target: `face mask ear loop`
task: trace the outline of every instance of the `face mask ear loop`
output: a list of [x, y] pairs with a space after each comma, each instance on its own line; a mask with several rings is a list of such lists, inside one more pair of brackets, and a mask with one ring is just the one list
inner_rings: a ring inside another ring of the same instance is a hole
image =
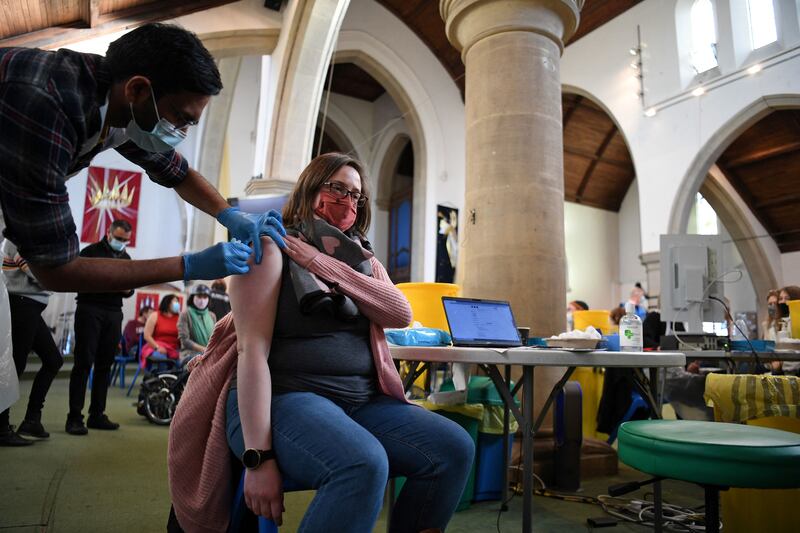
[[160, 122], [161, 118], [157, 108], [157, 104], [152, 86], [153, 85], [149, 85], [150, 93], [151, 91], [151, 96], [158, 122], [159, 120]]

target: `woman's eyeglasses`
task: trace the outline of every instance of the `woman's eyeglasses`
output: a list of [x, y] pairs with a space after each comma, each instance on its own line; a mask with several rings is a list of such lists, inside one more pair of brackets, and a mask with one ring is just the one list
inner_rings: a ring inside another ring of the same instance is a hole
[[358, 207], [362, 207], [367, 202], [368, 197], [358, 192], [350, 191], [341, 184], [333, 182], [326, 182], [322, 186], [325, 188], [335, 196], [338, 198], [343, 199], [349, 195], [351, 199]]

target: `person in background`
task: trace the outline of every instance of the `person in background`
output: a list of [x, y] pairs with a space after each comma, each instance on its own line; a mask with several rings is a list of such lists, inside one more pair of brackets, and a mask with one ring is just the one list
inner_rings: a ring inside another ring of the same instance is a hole
[[208, 309], [211, 291], [204, 283], [194, 287], [192, 295], [188, 297], [187, 307], [179, 316], [177, 328], [180, 345], [180, 358], [181, 364], [185, 364], [194, 357], [204, 351], [207, 345], [216, 321], [216, 316]]
[[[133, 290], [110, 292], [78, 292], [75, 317], [75, 357], [69, 385], [69, 410], [65, 427], [67, 433], [74, 435], [87, 435], [88, 429], [116, 430], [120, 425], [109, 420], [105, 411], [110, 369], [118, 349], [121, 334], [122, 312], [122, 299], [132, 296]], [[122, 220], [113, 220], [105, 236], [99, 242], [89, 245], [80, 252], [80, 257], [112, 259], [129, 261], [130, 257], [124, 250], [130, 240], [132, 228], [129, 222]], [[93, 366], [94, 370], [88, 421], [84, 426], [82, 411], [84, 406], [87, 383]]]
[[623, 302], [619, 305], [624, 309], [626, 303], [632, 303], [635, 307], [635, 313], [644, 321], [647, 315], [646, 300], [644, 291], [638, 283], [631, 291], [629, 298], [627, 302]]
[[586, 302], [579, 300], [574, 300], [569, 302], [567, 306], [567, 331], [570, 331], [574, 329], [574, 324], [573, 311], [582, 311], [589, 310], [589, 306]]
[[768, 319], [761, 324], [762, 338], [765, 340], [775, 341], [776, 335], [778, 315], [778, 302], [780, 291], [773, 289], [768, 292], [767, 300]]
[[621, 319], [625, 314], [625, 309], [622, 307], [617, 307], [609, 311], [609, 315], [610, 323], [618, 328]]
[[144, 335], [145, 344], [140, 355], [140, 364], [144, 365], [148, 357], [154, 355], [169, 359], [178, 360], [179, 356], [179, 344], [177, 323], [181, 309], [180, 301], [176, 295], [170, 294], [162, 298], [157, 312], [151, 314], [145, 324]]
[[3, 273], [7, 280], [11, 321], [11, 340], [17, 377], [21, 376], [25, 369], [29, 353], [33, 350], [40, 359], [42, 364], [35, 377], [31, 390], [24, 419], [16, 432], [10, 424], [10, 412], [7, 408], [0, 413], [0, 446], [22, 446], [31, 444], [35, 441], [24, 439], [21, 435], [42, 439], [48, 438], [49, 434], [41, 423], [41, 415], [46, 395], [54, 379], [63, 363], [63, 359], [41, 314], [48, 304], [50, 293], [42, 288], [11, 241], [6, 240], [3, 249]]
[[227, 286], [224, 279], [218, 279], [212, 282], [209, 305], [209, 309], [215, 316], [218, 321], [230, 312], [231, 308], [229, 297], [227, 293]]
[[123, 331], [123, 337], [128, 356], [138, 354], [138, 349], [139, 337], [143, 334], [145, 324], [147, 319], [154, 310], [152, 307], [145, 305], [139, 310], [137, 318], [129, 320]]
[[[776, 319], [777, 323], [776, 333], [776, 337], [791, 337], [791, 318], [789, 312], [788, 302], [792, 300], [800, 300], [800, 286], [791, 285], [781, 288], [778, 295]], [[773, 361], [771, 364], [773, 374], [787, 374], [796, 375], [800, 373], [800, 362], [791, 362]]]

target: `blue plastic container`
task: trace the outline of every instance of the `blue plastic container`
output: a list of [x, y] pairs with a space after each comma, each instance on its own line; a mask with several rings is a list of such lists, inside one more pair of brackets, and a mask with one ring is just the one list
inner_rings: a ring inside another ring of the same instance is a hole
[[[473, 501], [501, 500], [502, 496], [503, 476], [503, 436], [485, 433], [478, 433], [478, 439], [476, 469]], [[510, 459], [513, 439], [513, 435], [508, 437], [508, 456]]]
[[603, 338], [606, 344], [606, 348], [610, 351], [620, 351], [620, 343], [619, 334], [613, 334], [611, 335], [604, 335]]
[[[771, 341], [756, 339], [750, 340], [754, 350], [758, 352], [774, 352], [775, 346], [775, 342]], [[750, 352], [750, 346], [746, 340], [733, 340], [731, 343], [731, 349], [735, 351]]]

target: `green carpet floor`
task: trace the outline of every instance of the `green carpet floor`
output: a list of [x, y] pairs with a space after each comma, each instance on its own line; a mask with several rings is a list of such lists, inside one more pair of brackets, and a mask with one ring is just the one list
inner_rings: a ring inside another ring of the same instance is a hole
[[[120, 430], [108, 432], [90, 430], [89, 435], [78, 437], [65, 434], [64, 425], [67, 410], [68, 380], [59, 378], [54, 382], [45, 407], [43, 422], [51, 435], [50, 439], [24, 448], [0, 448], [0, 533], [57, 532], [164, 532], [169, 508], [166, 462], [168, 428], [152, 425], [136, 414], [132, 399], [116, 386], [109, 390], [107, 412], [111, 419], [122, 424]], [[602, 510], [597, 506], [534, 496], [533, 508], [535, 532], [586, 532], [586, 517], [603, 516]], [[497, 532], [498, 502], [483, 502], [456, 514], [446, 531], [453, 533]], [[696, 486], [675, 482], [665, 482], [665, 498], [673, 504], [702, 506], [702, 492]], [[312, 492], [286, 494], [287, 511], [281, 533], [295, 531]], [[642, 479], [642, 475], [623, 467], [618, 477], [584, 480], [582, 494], [594, 496], [605, 493], [608, 486], [624, 480]], [[521, 531], [522, 500], [518, 495], [510, 503], [508, 512], [502, 513], [499, 530], [503, 533]], [[23, 414], [31, 381], [21, 382], [23, 399], [11, 412], [12, 424], [18, 424]], [[632, 524], [620, 524], [613, 531], [648, 531], [645, 527]], [[385, 532], [385, 523], [382, 518], [374, 531]]]

